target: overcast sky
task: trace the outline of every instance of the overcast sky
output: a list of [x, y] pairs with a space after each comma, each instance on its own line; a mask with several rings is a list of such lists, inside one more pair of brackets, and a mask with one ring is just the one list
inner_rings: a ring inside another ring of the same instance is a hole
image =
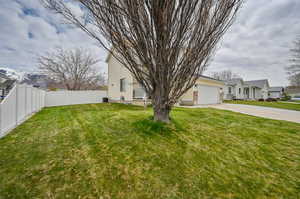
[[[293, 41], [300, 33], [300, 0], [247, 0], [240, 12], [236, 21], [220, 43], [214, 60], [206, 73], [228, 69], [239, 74], [246, 80], [259, 79], [269, 79], [271, 86], [287, 85], [288, 83], [284, 67], [287, 66], [289, 57], [289, 49]], [[92, 40], [81, 31], [63, 23], [60, 17], [49, 12], [40, 5], [38, 0], [0, 0], [0, 66], [26, 71], [36, 71], [36, 60], [37, 56], [56, 47], [61, 46], [65, 48], [82, 47], [92, 50], [101, 60], [99, 67], [103, 71], [107, 71], [107, 67], [105, 63], [106, 52], [97, 46], [96, 42]]]

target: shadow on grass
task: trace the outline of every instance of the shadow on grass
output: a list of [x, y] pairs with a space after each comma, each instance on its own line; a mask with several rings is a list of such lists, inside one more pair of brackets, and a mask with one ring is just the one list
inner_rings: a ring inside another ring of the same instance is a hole
[[131, 124], [134, 130], [134, 131], [143, 136], [151, 137], [156, 136], [170, 137], [170, 138], [175, 136], [174, 132], [184, 131], [184, 129], [180, 123], [173, 119], [172, 121], [171, 119], [171, 123], [167, 124], [162, 122], [154, 121], [153, 116], [151, 116], [149, 117], [144, 119], [138, 120]]

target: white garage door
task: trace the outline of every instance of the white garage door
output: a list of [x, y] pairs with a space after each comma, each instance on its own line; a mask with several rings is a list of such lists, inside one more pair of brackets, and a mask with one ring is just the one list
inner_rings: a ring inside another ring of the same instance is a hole
[[270, 92], [270, 96], [268, 97], [273, 98], [280, 98], [280, 93], [278, 92]]
[[209, 86], [199, 85], [198, 88], [198, 104], [202, 105], [209, 104], [215, 104], [219, 103], [220, 93], [219, 94], [220, 90], [219, 87]]

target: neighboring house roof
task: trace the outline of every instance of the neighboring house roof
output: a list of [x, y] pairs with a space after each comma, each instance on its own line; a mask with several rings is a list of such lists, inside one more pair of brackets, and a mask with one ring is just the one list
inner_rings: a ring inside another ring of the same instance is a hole
[[243, 81], [241, 78], [235, 78], [230, 80], [229, 80], [225, 82], [226, 85], [230, 85], [233, 86], [239, 83], [241, 83], [242, 85]]
[[281, 92], [285, 89], [282, 87], [270, 87], [269, 90], [269, 92]]
[[24, 84], [31, 85], [35, 87], [42, 88], [46, 89], [50, 81], [50, 80], [46, 75], [40, 74], [27, 74], [26, 78], [20, 83]]
[[5, 76], [5, 74], [0, 72], [0, 78], [8, 80], [9, 78], [9, 76], [8, 78], [6, 74]]
[[8, 89], [17, 81], [15, 80], [9, 79], [4, 82], [0, 84], [0, 88], [3, 89]]
[[267, 79], [261, 79], [263, 80], [259, 80], [245, 81], [244, 83], [250, 86], [254, 86], [260, 88], [264, 88], [265, 83], [266, 84], [269, 85], [269, 84]]

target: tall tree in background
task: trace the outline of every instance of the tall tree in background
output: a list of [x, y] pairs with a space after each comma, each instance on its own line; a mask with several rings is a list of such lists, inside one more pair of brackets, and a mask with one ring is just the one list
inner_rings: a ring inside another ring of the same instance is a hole
[[292, 55], [292, 59], [290, 60], [291, 64], [286, 69], [288, 73], [290, 82], [291, 87], [292, 86], [300, 86], [300, 36], [299, 38], [295, 40], [294, 45], [290, 50]]
[[213, 78], [224, 81], [228, 81], [236, 78], [242, 78], [239, 75], [234, 73], [230, 70], [226, 70], [218, 72], [213, 72], [212, 75]]
[[103, 84], [105, 80], [102, 74], [101, 74], [95, 70], [94, 66], [98, 61], [92, 56], [90, 52], [77, 48], [79, 49], [71, 50], [57, 49], [57, 51], [51, 53], [47, 53], [47, 55], [39, 57], [38, 61], [40, 70], [51, 79], [60, 84], [64, 85], [65, 88], [69, 90], [78, 90], [95, 89]]
[[[41, 0], [47, 8], [51, 9], [60, 14], [66, 19], [84, 31], [90, 36], [95, 39], [132, 73], [135, 78], [145, 89], [152, 100], [154, 111], [154, 117], [155, 121], [169, 122], [169, 114], [173, 105], [177, 102], [182, 95], [194, 85], [197, 78], [204, 70], [218, 42], [232, 23], [235, 16], [242, 3], [242, 0], [75, 0], [71, 1], [53, 0]], [[73, 11], [74, 3], [79, 5], [83, 13], [80, 17], [76, 15], [77, 11]]]

